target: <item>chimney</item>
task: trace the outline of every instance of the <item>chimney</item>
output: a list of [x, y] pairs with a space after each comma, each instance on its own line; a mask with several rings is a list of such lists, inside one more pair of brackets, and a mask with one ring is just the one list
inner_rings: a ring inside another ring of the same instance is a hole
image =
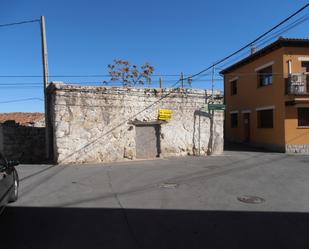
[[256, 53], [257, 49], [257, 48], [253, 43], [251, 46], [251, 55], [255, 53]]

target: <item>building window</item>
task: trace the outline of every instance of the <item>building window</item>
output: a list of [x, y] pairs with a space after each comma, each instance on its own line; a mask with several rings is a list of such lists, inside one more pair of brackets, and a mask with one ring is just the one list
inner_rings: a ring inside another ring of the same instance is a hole
[[237, 128], [238, 126], [238, 114], [236, 113], [232, 113], [231, 116], [231, 128]]
[[232, 82], [231, 80], [231, 95], [236, 95], [237, 93], [237, 80], [233, 80]]
[[309, 108], [298, 108], [298, 126], [309, 126]]
[[273, 128], [273, 110], [262, 110], [257, 112], [258, 124], [258, 128]]
[[268, 86], [268, 85], [272, 85], [273, 79], [272, 70], [272, 66], [270, 66], [265, 68], [264, 68], [260, 70], [257, 72], [258, 76], [258, 83], [259, 87]]

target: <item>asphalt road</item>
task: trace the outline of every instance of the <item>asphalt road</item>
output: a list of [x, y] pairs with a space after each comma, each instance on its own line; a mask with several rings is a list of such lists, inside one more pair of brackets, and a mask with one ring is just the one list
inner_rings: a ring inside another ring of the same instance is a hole
[[20, 198], [16, 203], [7, 207], [2, 215], [0, 225], [1, 238], [7, 238], [1, 241], [1, 248], [118, 248], [264, 248], [309, 248], [308, 230], [309, 224], [309, 156], [291, 155], [276, 153], [227, 151], [222, 156], [173, 158], [98, 165], [70, 165], [66, 166], [38, 165], [21, 165], [18, 169], [20, 177]]

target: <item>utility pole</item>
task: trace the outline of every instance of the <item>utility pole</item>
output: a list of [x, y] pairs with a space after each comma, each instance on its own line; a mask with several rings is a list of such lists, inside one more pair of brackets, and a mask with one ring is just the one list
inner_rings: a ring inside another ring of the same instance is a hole
[[[209, 110], [210, 118], [210, 136], [208, 145], [207, 154], [208, 155], [212, 155], [213, 151], [213, 141], [214, 133], [213, 135], [214, 123], [214, 110]], [[212, 90], [211, 97], [211, 102], [213, 105], [214, 101], [214, 79], [215, 69], [213, 64], [212, 71], [212, 87], [211, 92]]]
[[184, 76], [182, 71], [181, 74], [181, 87], [184, 88]]
[[162, 78], [160, 76], [159, 81], [159, 86], [161, 89], [163, 85], [162, 82]]
[[43, 16], [42, 15], [40, 19], [41, 21], [41, 33], [42, 51], [42, 55], [43, 69], [44, 85], [44, 89], [46, 89], [48, 82], [48, 58], [47, 47], [46, 36], [46, 32], [45, 17]]
[[212, 70], [212, 102], [214, 102], [214, 80], [215, 68], [213, 65]]
[[40, 20], [41, 28], [41, 41], [42, 53], [43, 73], [43, 83], [44, 95], [45, 123], [45, 133], [46, 155], [47, 159], [51, 159], [50, 156], [51, 156], [50, 135], [49, 111], [47, 95], [48, 75], [48, 56], [47, 49], [46, 34], [45, 17], [41, 16]]

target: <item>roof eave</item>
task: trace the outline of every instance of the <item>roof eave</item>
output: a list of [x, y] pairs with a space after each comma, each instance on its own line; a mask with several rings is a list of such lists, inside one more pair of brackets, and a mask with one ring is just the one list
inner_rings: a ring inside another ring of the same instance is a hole
[[223, 75], [232, 71], [256, 59], [264, 55], [282, 47], [309, 47], [309, 39], [293, 39], [281, 38], [265, 47], [239, 61], [225, 69], [219, 72]]

